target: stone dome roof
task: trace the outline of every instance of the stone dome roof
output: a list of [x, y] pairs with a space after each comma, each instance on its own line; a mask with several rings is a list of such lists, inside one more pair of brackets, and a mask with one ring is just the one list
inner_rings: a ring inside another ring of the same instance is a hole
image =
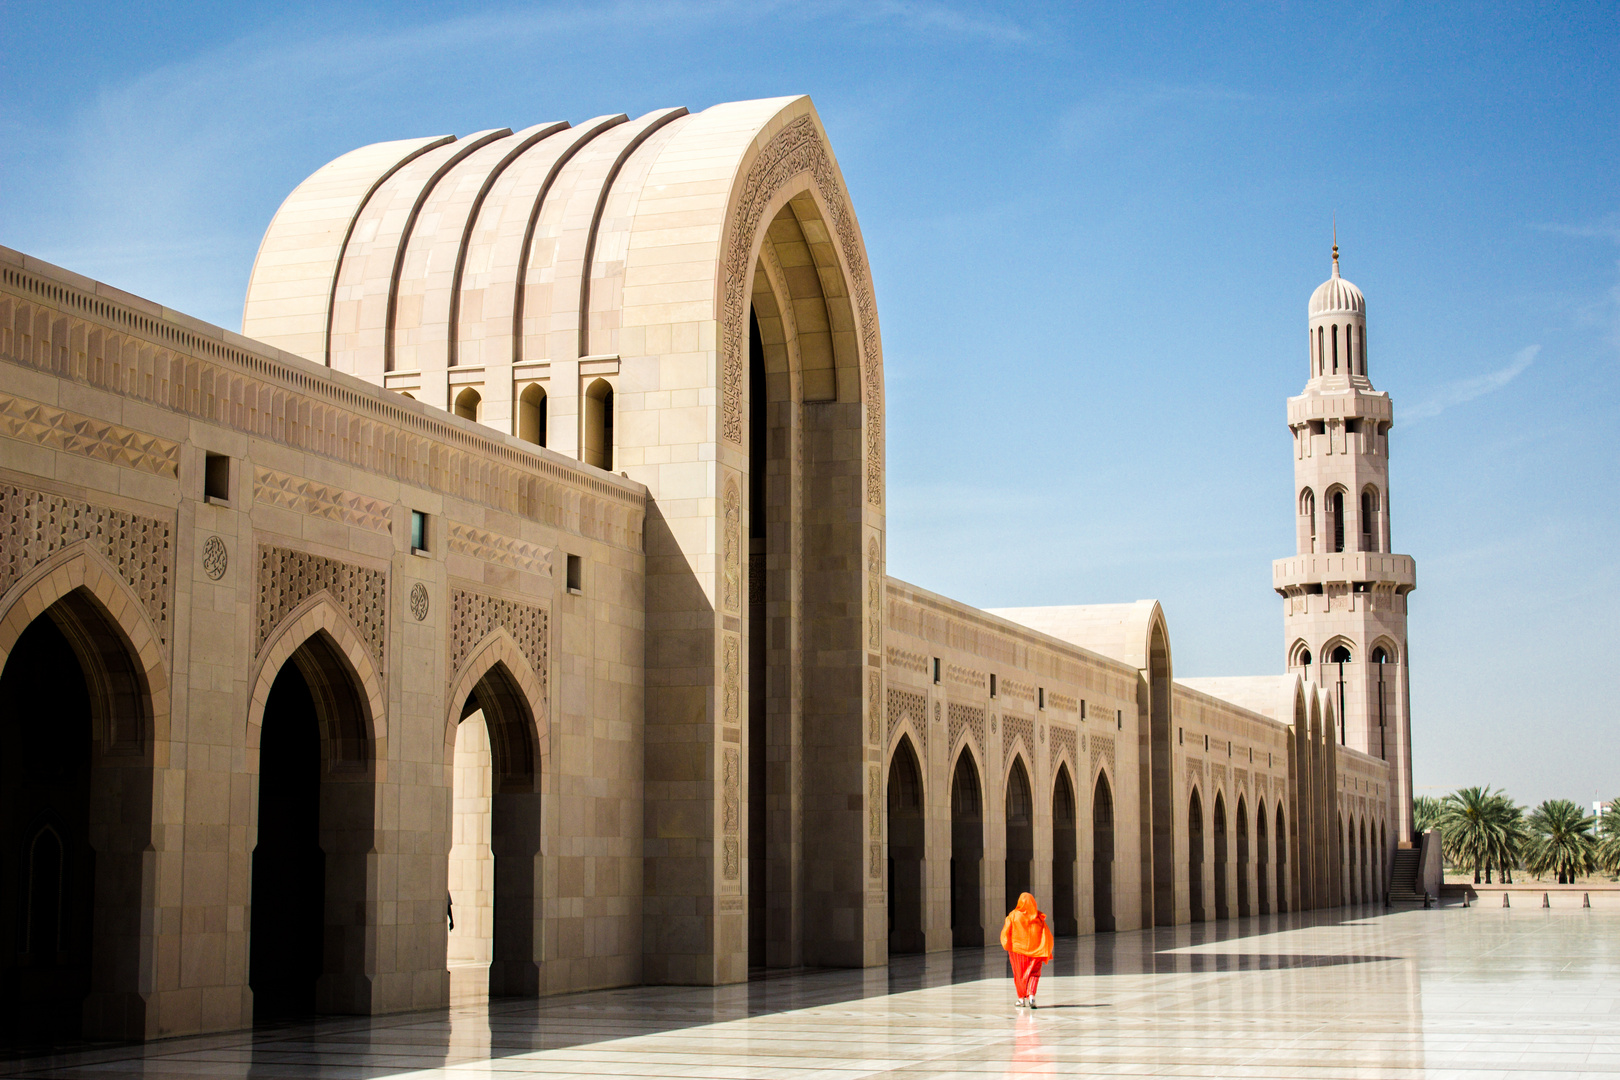
[[1333, 313], [1350, 313], [1365, 315], [1365, 298], [1357, 286], [1339, 276], [1338, 249], [1335, 243], [1333, 250], [1332, 272], [1329, 279], [1317, 287], [1310, 298], [1308, 312], [1311, 317]]

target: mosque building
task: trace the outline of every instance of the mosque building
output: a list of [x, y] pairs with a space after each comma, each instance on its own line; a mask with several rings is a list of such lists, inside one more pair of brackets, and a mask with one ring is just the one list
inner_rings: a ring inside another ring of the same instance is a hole
[[867, 253], [842, 174], [809, 98], [793, 97], [375, 144], [328, 163], [291, 192], [264, 233], [238, 335], [11, 250], [0, 252], [0, 1014], [17, 1030], [135, 1039], [241, 1028], [274, 1015], [383, 1013], [445, 1006], [453, 967], [485, 967], [491, 994], [531, 996], [633, 984], [727, 984], [776, 968], [882, 966], [890, 955], [986, 944], [1018, 891], [1036, 892], [1064, 937], [1383, 901], [1412, 823], [1405, 607], [1414, 561], [1390, 552], [1389, 399], [1368, 382], [1365, 300], [1337, 269], [1309, 301], [1310, 379], [1290, 404], [1299, 548], [1272, 571], [1285, 608], [1286, 675], [1177, 680], [1168, 623], [1157, 602], [983, 611], [887, 576], [883, 345]]

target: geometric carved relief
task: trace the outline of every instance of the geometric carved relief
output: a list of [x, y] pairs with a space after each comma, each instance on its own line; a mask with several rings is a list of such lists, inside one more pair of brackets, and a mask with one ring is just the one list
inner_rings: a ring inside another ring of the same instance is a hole
[[254, 499], [307, 515], [379, 532], [391, 532], [392, 504], [323, 485], [309, 480], [261, 467], [254, 467]]
[[739, 611], [742, 587], [741, 576], [741, 533], [739, 489], [735, 479], [728, 477], [724, 486], [722, 527], [723, 561], [722, 604], [725, 611], [735, 614]]
[[457, 588], [452, 590], [451, 600], [450, 651], [448, 673], [452, 680], [461, 669], [471, 650], [497, 627], [504, 627], [532, 668], [544, 691], [548, 682], [548, 614], [546, 609], [472, 591]]
[[882, 834], [885, 803], [880, 771], [877, 765], [870, 765], [868, 771], [868, 817], [869, 857], [868, 876], [872, 878], [880, 877], [884, 866], [882, 854]]
[[1115, 741], [1113, 736], [1092, 734], [1089, 739], [1091, 764], [1091, 771], [1094, 775], [1100, 763], [1106, 761], [1110, 778], [1113, 783], [1118, 783]]
[[724, 257], [721, 323], [721, 432], [726, 441], [743, 446], [744, 366], [743, 342], [747, 339], [747, 281], [754, 264], [753, 243], [768, 205], [790, 177], [809, 171], [823, 202], [829, 230], [837, 239], [848, 273], [856, 321], [860, 332], [863, 403], [866, 432], [866, 500], [874, 506], [882, 503], [883, 391], [876, 314], [867, 265], [856, 230], [845, 204], [836, 170], [809, 116], [801, 116], [782, 128], [760, 152], [744, 178]]
[[723, 774], [722, 801], [723, 831], [729, 835], [735, 835], [739, 832], [740, 818], [740, 750], [734, 746], [724, 747], [722, 770]]
[[258, 576], [256, 656], [286, 616], [294, 609], [318, 592], [327, 591], [340, 611], [346, 614], [368, 649], [379, 673], [385, 669], [387, 613], [387, 572], [292, 549], [261, 545]]
[[1051, 753], [1054, 764], [1061, 761], [1068, 761], [1071, 771], [1078, 769], [1078, 762], [1075, 730], [1054, 725], [1050, 727], [1051, 745]]
[[947, 711], [949, 724], [948, 729], [948, 747], [953, 748], [957, 745], [958, 739], [964, 728], [971, 731], [975, 739], [977, 747], [982, 753], [986, 745], [984, 730], [985, 713], [983, 709], [958, 703], [949, 703]]
[[918, 748], [922, 761], [927, 762], [927, 737], [928, 733], [926, 696], [922, 693], [903, 690], [891, 687], [887, 694], [887, 731], [883, 746], [892, 743], [895, 732], [903, 720], [910, 718], [916, 738], [922, 743]]
[[1004, 765], [1014, 752], [1017, 739], [1022, 736], [1025, 750], [1031, 759], [1030, 764], [1033, 768], [1035, 740], [1034, 722], [1030, 718], [1009, 714], [1002, 717], [1002, 740]]
[[177, 478], [180, 444], [123, 428], [119, 426], [6, 394], [0, 394], [0, 434], [57, 450], [69, 452], [162, 476]]
[[869, 540], [868, 551], [868, 650], [875, 653], [881, 648], [881, 638], [882, 616], [881, 604], [884, 585], [884, 580], [881, 550], [876, 538]]
[[1188, 758], [1185, 767], [1187, 785], [1190, 790], [1196, 787], [1201, 787], [1204, 777], [1204, 762], [1199, 759]]
[[868, 744], [878, 745], [883, 723], [882, 692], [882, 683], [880, 671], [872, 670], [869, 674], [868, 729]]
[[724, 725], [735, 727], [740, 725], [740, 637], [734, 633], [724, 632], [722, 636], [723, 659], [722, 670], [723, 719]]
[[0, 587], [0, 596], [41, 561], [72, 545], [83, 541], [105, 558], [139, 600], [154, 626], [161, 648], [167, 649], [169, 593], [173, 571], [172, 526], [164, 521], [100, 507], [48, 493], [0, 483]]
[[928, 670], [928, 658], [922, 655], [901, 650], [891, 646], [886, 653], [888, 665], [921, 674], [926, 674]]
[[548, 549], [507, 536], [452, 521], [448, 528], [448, 548], [451, 552], [530, 573], [550, 576], [551, 569]]

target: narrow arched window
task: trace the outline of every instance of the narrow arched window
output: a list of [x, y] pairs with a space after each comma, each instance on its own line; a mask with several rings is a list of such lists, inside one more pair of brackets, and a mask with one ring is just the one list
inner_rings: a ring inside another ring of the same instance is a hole
[[519, 399], [518, 434], [519, 438], [534, 445], [543, 446], [547, 445], [547, 396], [544, 389], [538, 384], [530, 384], [521, 394]]
[[1344, 506], [1344, 492], [1340, 490], [1332, 493], [1330, 500], [1330, 514], [1332, 518], [1333, 542], [1332, 551], [1336, 553], [1345, 551]]
[[1380, 514], [1380, 503], [1378, 490], [1371, 485], [1363, 490], [1361, 497], [1361, 517], [1362, 551], [1375, 552], [1383, 550]]
[[1335, 324], [1332, 328], [1331, 334], [1332, 352], [1332, 372], [1336, 375], [1339, 371], [1339, 343], [1338, 326]]
[[584, 434], [582, 459], [587, 463], [608, 470], [613, 469], [614, 453], [613, 439], [614, 427], [614, 397], [612, 387], [606, 380], [596, 379], [586, 391], [584, 402]]
[[479, 418], [481, 403], [481, 396], [477, 390], [471, 387], [467, 387], [458, 393], [454, 401], [453, 410], [456, 416], [476, 422]]
[[1313, 492], [1309, 487], [1301, 492], [1299, 511], [1301, 518], [1301, 545], [1302, 553], [1315, 553], [1317, 533], [1315, 500]]
[[1317, 332], [1317, 374], [1325, 374], [1325, 360], [1324, 329], [1319, 326]]
[[1357, 336], [1360, 365], [1360, 371], [1363, 376], [1367, 375], [1366, 344], [1365, 340], [1366, 332], [1365, 326], [1361, 326]]

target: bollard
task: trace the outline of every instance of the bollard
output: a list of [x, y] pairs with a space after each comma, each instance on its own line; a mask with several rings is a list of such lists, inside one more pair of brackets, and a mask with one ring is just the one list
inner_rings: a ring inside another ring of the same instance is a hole
[[1505, 892], [1504, 893], [1502, 905], [1503, 908], [1510, 908], [1509, 898], [1509, 894]]
[[1470, 908], [1469, 892], [1464, 891], [1463, 896], [1463, 902], [1462, 906], [1465, 908]]
[[1590, 909], [1591, 906], [1589, 897], [1589, 893], [1583, 893], [1583, 909]]
[[1541, 906], [1545, 909], [1550, 907], [1549, 898], [1548, 894], [1544, 891], [1543, 898], [1543, 902]]

